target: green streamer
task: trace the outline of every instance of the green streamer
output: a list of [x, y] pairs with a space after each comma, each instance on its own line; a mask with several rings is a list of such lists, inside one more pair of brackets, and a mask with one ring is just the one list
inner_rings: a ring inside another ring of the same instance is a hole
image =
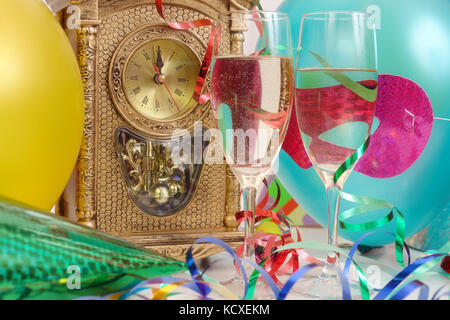
[[[377, 97], [377, 88], [373, 89], [369, 89], [348, 77], [338, 70], [329, 70], [324, 73], [329, 76], [365, 100], [371, 102], [375, 102]], [[324, 67], [329, 68], [333, 67], [324, 59], [319, 55], [313, 52], [309, 51]]]
[[[404, 215], [393, 205], [383, 200], [369, 197], [353, 195], [339, 190], [339, 194], [341, 198], [360, 205], [354, 208], [347, 210], [339, 214], [339, 224], [342, 229], [352, 231], [367, 231], [382, 227], [392, 221], [396, 216], [397, 220], [395, 246], [396, 250], [396, 258], [399, 265], [403, 267], [405, 266], [403, 255], [404, 244], [405, 224]], [[370, 142], [370, 136], [360, 148], [359, 148], [337, 169], [333, 178], [334, 183], [336, 184], [345, 172], [353, 167], [366, 151]], [[376, 220], [363, 223], [347, 223], [344, 221], [361, 214], [380, 209], [388, 209], [390, 210], [388, 214]]]
[[356, 150], [350, 157], [346, 159], [344, 163], [337, 169], [333, 178], [334, 185], [335, 184], [336, 184], [341, 176], [359, 160], [368, 148], [370, 141], [370, 137], [368, 137], [363, 145]]
[[[403, 214], [393, 205], [385, 201], [379, 199], [354, 195], [340, 191], [339, 193], [342, 199], [361, 205], [340, 213], [339, 220], [339, 224], [342, 229], [352, 231], [367, 231], [382, 227], [384, 226], [396, 218], [397, 223], [396, 228], [396, 238], [395, 242], [396, 254], [396, 259], [399, 265], [403, 267], [405, 266], [403, 255], [404, 246], [405, 220]], [[390, 209], [388, 214], [375, 220], [363, 223], [347, 223], [345, 221], [353, 217], [372, 211], [378, 210], [380, 209]]]

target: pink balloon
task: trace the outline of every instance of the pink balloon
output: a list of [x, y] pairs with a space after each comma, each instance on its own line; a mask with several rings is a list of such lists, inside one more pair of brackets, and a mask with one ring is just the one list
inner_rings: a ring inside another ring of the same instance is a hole
[[381, 123], [371, 138], [370, 144], [366, 152], [356, 166], [355, 170], [369, 176], [377, 178], [389, 178], [400, 174], [409, 168], [421, 155], [427, 143], [431, 133], [433, 122], [433, 112], [430, 100], [422, 88], [412, 81], [402, 77], [391, 75], [379, 75], [379, 84], [375, 115]]
[[[370, 144], [366, 152], [356, 166], [355, 170], [369, 176], [377, 178], [389, 178], [400, 174], [406, 170], [419, 158], [427, 143], [431, 133], [433, 122], [433, 110], [429, 99], [423, 89], [411, 80], [402, 77], [391, 75], [378, 75], [378, 94], [375, 115], [379, 121], [379, 128], [372, 134]], [[302, 169], [307, 169], [312, 166], [303, 145], [297, 122], [295, 110], [293, 110], [287, 134], [282, 148]]]

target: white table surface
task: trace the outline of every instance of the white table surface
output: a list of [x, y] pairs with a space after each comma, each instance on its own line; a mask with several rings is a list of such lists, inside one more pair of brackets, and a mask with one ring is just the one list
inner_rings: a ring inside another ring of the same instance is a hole
[[[380, 271], [379, 276], [372, 283], [378, 283], [383, 288], [402, 268], [396, 263], [394, 243], [378, 249], [374, 249], [364, 255], [360, 254], [358, 250], [355, 255], [355, 259], [362, 268], [365, 273], [369, 266], [378, 266]], [[223, 281], [232, 277], [234, 271], [233, 262], [231, 256], [224, 251], [206, 258], [195, 261], [201, 271], [207, 266], [209, 266], [205, 274], [216, 281]], [[326, 244], [327, 237], [326, 230], [322, 228], [301, 228], [300, 232], [303, 240], [308, 241], [318, 241]], [[440, 274], [436, 274], [421, 280], [428, 285], [430, 290], [430, 296], [443, 285], [448, 285], [446, 289], [448, 291], [450, 287], [450, 279]], [[190, 300], [195, 299], [194, 295], [186, 289], [182, 289], [178, 290], [179, 294], [170, 297], [169, 299], [182, 300]], [[410, 248], [411, 252], [411, 263], [424, 256], [424, 253]], [[339, 239], [339, 246], [350, 250], [352, 243], [344, 239]], [[288, 295], [286, 299], [291, 300], [301, 300], [301, 297], [292, 292]], [[216, 292], [212, 292], [209, 297], [220, 300], [224, 298]], [[186, 273], [179, 273], [172, 276], [190, 279], [190, 276]], [[418, 289], [406, 298], [416, 300], [418, 296]], [[308, 252], [319, 258], [324, 258], [324, 252]], [[144, 292], [139, 293], [144, 296], [152, 295], [152, 291]], [[380, 288], [376, 288], [371, 295], [372, 298], [377, 293]], [[431, 271], [437, 271], [440, 267], [437, 267]], [[132, 297], [138, 299], [140, 297]]]

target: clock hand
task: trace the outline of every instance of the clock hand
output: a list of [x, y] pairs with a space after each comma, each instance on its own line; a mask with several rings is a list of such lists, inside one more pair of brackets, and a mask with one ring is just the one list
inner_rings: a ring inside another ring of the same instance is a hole
[[157, 54], [156, 65], [160, 71], [161, 71], [164, 65], [163, 60], [162, 62], [161, 51], [160, 46], [158, 46]]
[[[165, 81], [162, 82], [162, 83], [166, 89], [168, 93], [175, 105], [179, 113], [180, 111], [180, 109], [174, 98]], [[160, 70], [157, 65], [153, 62], [152, 63], [152, 64], [160, 79], [164, 79], [164, 77], [161, 73]]]

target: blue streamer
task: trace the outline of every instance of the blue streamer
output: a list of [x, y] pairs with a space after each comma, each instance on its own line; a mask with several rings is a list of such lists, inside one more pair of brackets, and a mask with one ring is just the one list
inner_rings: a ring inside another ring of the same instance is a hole
[[[196, 265], [192, 253], [193, 245], [199, 243], [211, 243], [219, 246], [232, 256], [242, 275], [245, 285], [243, 299], [251, 299], [249, 290], [249, 284], [248, 277], [242, 264], [242, 262], [248, 263], [253, 266], [255, 270], [251, 277], [260, 275], [266, 281], [276, 298], [280, 300], [285, 299], [296, 282], [313, 269], [323, 265], [316, 263], [309, 264], [299, 269], [291, 275], [280, 291], [275, 282], [269, 274], [260, 266], [253, 261], [246, 259], [240, 259], [234, 251], [222, 240], [212, 237], [203, 237], [194, 241], [192, 246], [188, 250], [186, 257], [188, 268], [192, 281], [188, 282], [185, 278], [171, 277], [162, 277], [146, 280], [136, 285], [130, 290], [126, 292], [119, 297], [120, 300], [126, 299], [135, 294], [147, 289], [145, 285], [161, 283], [168, 284], [179, 282], [184, 282], [179, 286], [187, 288], [200, 295], [201, 299], [208, 300], [212, 300], [208, 296], [212, 289], [204, 282], [202, 275]], [[393, 278], [390, 282], [386, 284], [374, 298], [374, 300], [385, 300], [407, 277], [421, 266], [431, 261], [444, 257], [449, 254], [436, 253], [417, 260], [406, 267]], [[352, 262], [356, 264], [353, 260], [354, 255], [360, 242], [366, 237], [376, 232], [385, 232], [383, 231], [372, 231], [361, 236], [353, 245], [347, 257], [343, 271], [337, 266], [334, 267], [339, 277], [342, 288], [342, 298], [347, 301], [352, 299], [350, 291], [349, 276], [350, 267]], [[413, 280], [405, 285], [390, 298], [392, 300], [400, 300], [404, 299], [417, 290], [419, 290], [419, 300], [424, 300], [428, 298], [429, 294], [429, 287], [421, 281]], [[446, 296], [450, 297], [450, 291], [442, 292], [447, 285], [443, 285], [431, 297], [432, 300], [438, 300]], [[101, 298], [90, 296], [79, 298], [79, 300], [92, 299], [90, 300], [106, 299], [124, 290], [122, 290], [108, 295]], [[410, 261], [410, 253], [406, 243], [405, 246], [408, 256], [408, 264]], [[394, 233], [387, 233], [394, 237]], [[361, 275], [365, 278], [364, 274]]]
[[[188, 250], [186, 257], [187, 264], [191, 275], [194, 281], [200, 284], [197, 279], [201, 279], [201, 276], [196, 265], [193, 257], [192, 250], [194, 244], [199, 243], [210, 243], [215, 244], [221, 247], [232, 256], [234, 261], [237, 263], [245, 284], [244, 292], [243, 296], [245, 297], [247, 295], [248, 287], [248, 278], [246, 273], [242, 265], [239, 260], [239, 258], [235, 252], [223, 241], [219, 239], [212, 237], [201, 237], [194, 241], [193, 245]], [[205, 285], [202, 283], [199, 288]]]
[[426, 300], [428, 296], [429, 290], [428, 286], [423, 283], [423, 282], [416, 280], [414, 280], [407, 284], [402, 288], [394, 295], [389, 299], [392, 300], [402, 300], [404, 299], [417, 289], [420, 289], [419, 296], [418, 300]]
[[374, 298], [374, 300], [383, 300], [407, 277], [415, 270], [424, 264], [433, 260], [445, 256], [441, 254], [434, 254], [420, 259], [409, 265], [394, 277]]

